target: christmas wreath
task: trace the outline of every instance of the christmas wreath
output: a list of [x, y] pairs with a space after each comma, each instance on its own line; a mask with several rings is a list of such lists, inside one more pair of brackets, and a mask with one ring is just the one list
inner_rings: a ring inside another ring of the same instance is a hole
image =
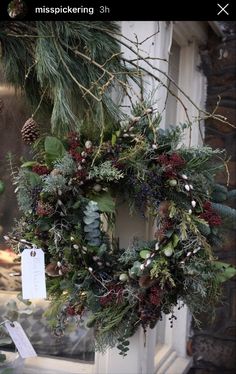
[[[81, 324], [85, 315], [87, 327], [94, 327], [96, 348], [101, 351], [117, 345], [122, 355], [127, 355], [129, 339], [139, 327], [154, 327], [163, 314], [172, 314], [171, 325], [175, 317], [172, 309], [181, 302], [187, 304], [195, 319], [202, 311], [211, 311], [219, 299], [222, 282], [235, 274], [234, 268], [217, 260], [213, 255], [212, 247], [221, 243], [220, 232], [224, 222], [235, 219], [235, 211], [223, 204], [230, 193], [227, 188], [214, 182], [214, 177], [218, 169], [224, 165], [224, 152], [204, 146], [187, 148], [179, 145], [185, 126], [180, 126], [164, 131], [159, 128], [160, 116], [154, 114], [152, 109], [147, 109], [137, 106], [133, 116], [121, 122], [114, 129], [105, 128], [100, 137], [89, 137], [87, 129], [70, 133], [61, 140], [51, 135], [36, 141], [38, 134], [37, 122], [30, 118], [22, 129], [23, 140], [33, 144], [33, 161], [24, 161], [17, 170], [12, 168], [19, 207], [23, 214], [9, 238], [18, 252], [27, 245], [34, 245], [44, 250], [46, 258], [47, 287], [51, 305], [47, 314], [57, 335], [63, 334], [67, 323], [71, 318]], [[131, 219], [135, 211], [146, 219], [152, 219], [155, 231], [153, 240], [145, 241], [135, 238], [129, 248], [120, 248], [114, 234], [116, 207], [124, 201], [129, 203]]]

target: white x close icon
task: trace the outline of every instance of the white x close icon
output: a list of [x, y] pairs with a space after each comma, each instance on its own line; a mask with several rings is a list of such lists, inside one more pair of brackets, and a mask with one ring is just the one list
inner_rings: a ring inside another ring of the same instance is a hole
[[220, 11], [216, 14], [219, 15], [223, 12], [227, 15], [229, 15], [229, 13], [225, 10], [229, 5], [229, 3], [224, 6], [223, 6], [218, 3], [217, 4], [220, 9]]

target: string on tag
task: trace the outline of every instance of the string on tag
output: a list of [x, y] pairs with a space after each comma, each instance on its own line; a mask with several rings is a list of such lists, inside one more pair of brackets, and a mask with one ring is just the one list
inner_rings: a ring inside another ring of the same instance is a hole
[[35, 244], [32, 243], [32, 245], [31, 249], [32, 249], [30, 253], [31, 257], [36, 257], [36, 252], [37, 248]]
[[0, 326], [5, 325], [6, 322], [9, 322], [11, 324], [12, 322], [13, 326], [15, 324], [11, 321], [7, 319], [7, 320], [4, 321], [0, 323]]

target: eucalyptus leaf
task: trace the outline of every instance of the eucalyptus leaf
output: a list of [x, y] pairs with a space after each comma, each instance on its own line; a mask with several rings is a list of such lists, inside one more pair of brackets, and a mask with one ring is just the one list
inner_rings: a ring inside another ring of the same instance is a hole
[[99, 246], [101, 243], [100, 239], [94, 239], [90, 241], [89, 240], [88, 245], [93, 246]]
[[99, 220], [95, 220], [93, 223], [89, 224], [88, 225], [84, 227], [84, 231], [86, 232], [90, 232], [94, 230], [95, 229], [96, 229], [100, 226], [100, 222]]
[[92, 217], [93, 218], [88, 217], [84, 217], [83, 220], [86, 225], [89, 225], [93, 223], [94, 222], [94, 218]]
[[91, 231], [92, 232], [86, 234], [85, 237], [87, 240], [93, 240], [93, 238], [96, 238], [100, 236], [100, 231], [98, 230], [95, 230]]
[[100, 213], [94, 211], [86, 214], [88, 216], [86, 217], [93, 218], [95, 220], [99, 218], [100, 218]]

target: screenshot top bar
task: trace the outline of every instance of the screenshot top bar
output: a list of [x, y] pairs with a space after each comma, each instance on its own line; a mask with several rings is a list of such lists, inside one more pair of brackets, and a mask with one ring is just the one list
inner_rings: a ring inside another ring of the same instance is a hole
[[0, 21], [20, 20], [25, 21], [48, 21], [58, 21], [63, 20], [67, 21], [98, 20], [130, 21], [134, 20], [138, 21], [159, 20], [186, 20], [207, 21], [211, 20], [218, 21], [231, 21], [235, 20], [235, 1], [231, 0], [218, 0], [208, 1], [204, 0], [178, 1], [170, 1], [162, 2], [154, 0], [137, 1], [117, 0], [28, 0], [0, 0]]

